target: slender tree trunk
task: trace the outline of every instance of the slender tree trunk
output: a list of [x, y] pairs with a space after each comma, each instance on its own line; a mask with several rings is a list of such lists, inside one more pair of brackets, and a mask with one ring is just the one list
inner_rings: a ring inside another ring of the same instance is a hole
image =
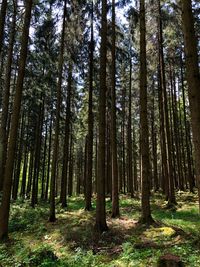
[[51, 114], [50, 122], [49, 131], [49, 139], [48, 154], [47, 172], [46, 184], [45, 193], [45, 198], [46, 202], [48, 198], [49, 184], [50, 172], [51, 156], [51, 152], [52, 136], [52, 122], [53, 118], [52, 117], [52, 112]]
[[200, 126], [199, 128], [200, 120], [200, 96], [199, 92], [200, 84], [200, 77], [198, 61], [197, 43], [197, 39], [195, 35], [194, 23], [194, 19], [192, 11], [192, 5], [191, 0], [182, 0], [182, 14], [183, 26], [185, 46], [186, 58], [186, 75], [188, 83], [189, 100], [190, 104], [191, 116], [192, 123], [193, 141], [194, 146], [195, 164], [197, 184], [198, 189], [199, 203], [199, 210], [200, 208]]
[[61, 191], [61, 204], [63, 208], [67, 207], [67, 176], [68, 172], [69, 154], [69, 147], [70, 129], [71, 105], [72, 77], [72, 68], [71, 63], [68, 64], [70, 64], [69, 68], [68, 79], [68, 84], [67, 89], [68, 87], [67, 94], [66, 109], [65, 128], [64, 146], [63, 153], [63, 163], [62, 172]]
[[93, 160], [93, 67], [94, 69], [93, 62], [94, 58], [93, 54], [94, 48], [94, 43], [93, 22], [93, 0], [92, 0], [91, 19], [91, 38], [89, 46], [89, 74], [89, 91], [88, 112], [88, 146], [87, 165], [86, 186], [85, 208], [85, 210], [91, 210], [92, 208], [91, 200], [92, 196], [92, 180]]
[[17, 154], [16, 167], [14, 173], [14, 178], [13, 185], [12, 196], [13, 200], [16, 200], [18, 195], [19, 184], [21, 171], [21, 166], [23, 150], [23, 144], [24, 128], [25, 118], [24, 111], [22, 116], [21, 123], [21, 128], [19, 138], [18, 152]]
[[147, 80], [146, 45], [146, 33], [145, 10], [145, 0], [140, 0], [140, 124], [141, 130], [140, 128], [141, 140], [141, 148], [142, 170], [142, 213], [141, 222], [144, 223], [150, 224], [153, 220], [151, 216], [150, 203], [150, 185], [149, 176], [150, 172], [149, 157], [149, 149], [148, 130], [147, 107]]
[[49, 221], [53, 223], [56, 219], [55, 212], [55, 186], [56, 180], [57, 166], [58, 150], [59, 140], [60, 120], [61, 99], [62, 80], [63, 64], [64, 50], [65, 30], [66, 15], [67, 9], [66, 11], [67, 0], [65, 0], [64, 3], [63, 21], [60, 48], [60, 53], [58, 71], [58, 77], [57, 92], [56, 113], [55, 132], [55, 136], [53, 150], [52, 167], [51, 172], [51, 176], [50, 197], [50, 210]]
[[96, 223], [95, 228], [96, 226], [97, 231], [102, 232], [108, 229], [106, 222], [106, 218], [105, 195], [105, 142], [106, 122], [105, 118], [106, 110], [106, 60], [107, 48], [106, 50], [107, 40], [107, 0], [102, 0], [102, 6], [101, 29], [101, 37], [100, 60], [100, 85], [99, 108], [99, 137], [98, 160], [98, 165], [97, 188], [97, 195], [96, 218]]
[[127, 149], [128, 163], [128, 180], [129, 188], [131, 195], [132, 199], [134, 197], [133, 190], [133, 168], [132, 163], [133, 165], [132, 157], [133, 153], [132, 148], [132, 126], [131, 128], [132, 122], [132, 85], [132, 59], [130, 54], [130, 65], [129, 90], [129, 96], [128, 117], [128, 129], [127, 133], [128, 137], [127, 143], [128, 143]]
[[[11, 73], [12, 69], [13, 53], [14, 42], [15, 38], [16, 18], [17, 9], [16, 8], [16, 4], [14, 0], [13, 2], [13, 7], [14, 7], [12, 23], [11, 27], [9, 44], [7, 62], [6, 67], [5, 82], [5, 86], [3, 94], [3, 98], [2, 113], [0, 131], [0, 191], [2, 191], [3, 187], [3, 183], [5, 167], [7, 154], [8, 124], [8, 111], [9, 105], [10, 89]], [[0, 25], [2, 24], [1, 20], [3, 20], [3, 16], [0, 19]], [[2, 10], [3, 8], [3, 2], [2, 4]], [[6, 2], [8, 1], [3, 1]]]
[[44, 149], [43, 156], [42, 171], [42, 182], [41, 180], [42, 186], [41, 195], [41, 199], [44, 199], [45, 197], [45, 181], [46, 165], [46, 160], [47, 144], [48, 131], [47, 122], [46, 124], [45, 134]]
[[158, 0], [159, 20], [158, 19], [159, 27], [159, 62], [160, 68], [161, 82], [161, 86], [163, 94], [162, 93], [163, 101], [164, 115], [164, 119], [165, 127], [164, 125], [166, 140], [166, 148], [168, 176], [169, 177], [165, 177], [165, 179], [169, 179], [169, 188], [168, 205], [170, 206], [176, 204], [176, 201], [174, 187], [174, 179], [172, 169], [172, 154], [170, 132], [169, 115], [167, 99], [167, 91], [166, 87], [165, 70], [164, 58], [163, 49], [163, 39], [162, 26], [161, 13], [160, 0]]
[[8, 223], [10, 206], [10, 202], [12, 182], [12, 178], [14, 163], [15, 154], [16, 146], [16, 138], [18, 129], [18, 125], [20, 116], [21, 100], [22, 96], [23, 84], [25, 73], [25, 67], [27, 55], [28, 45], [29, 28], [30, 24], [31, 16], [32, 4], [32, 0], [27, 0], [26, 3], [25, 16], [21, 40], [21, 45], [20, 58], [18, 75], [16, 87], [16, 91], [14, 100], [12, 120], [11, 121], [10, 136], [8, 148], [8, 158], [6, 162], [5, 171], [5, 179], [3, 187], [3, 194], [2, 201], [0, 209], [0, 239], [6, 238], [8, 235]]
[[23, 199], [25, 196], [26, 180], [27, 174], [28, 157], [28, 146], [26, 145], [25, 147], [24, 160], [22, 175], [22, 179], [21, 190], [20, 195]]
[[194, 189], [193, 186], [194, 186], [192, 170], [192, 162], [190, 150], [190, 132], [188, 132], [187, 121], [186, 109], [185, 96], [184, 75], [183, 77], [183, 67], [182, 52], [181, 55], [180, 59], [181, 73], [181, 77], [182, 95], [183, 104], [184, 120], [185, 138], [186, 147], [186, 151], [187, 169], [187, 180], [189, 184], [189, 186], [190, 192], [194, 193]]
[[112, 217], [115, 218], [119, 216], [119, 207], [118, 176], [118, 172], [117, 151], [117, 146], [116, 121], [116, 87], [115, 89], [116, 83], [116, 77], [115, 79], [116, 71], [116, 54], [115, 56], [116, 50], [116, 43], [115, 45], [116, 40], [115, 21], [115, 0], [112, 0], [112, 47], [111, 51], [112, 55], [112, 62], [111, 83], [111, 156], [112, 176]]
[[68, 196], [71, 197], [73, 192], [73, 179], [74, 163], [74, 158], [73, 154], [74, 152], [73, 137], [71, 132], [70, 150], [70, 154], [69, 159], [70, 157], [69, 168], [69, 172], [68, 187]]
[[26, 194], [27, 198], [30, 198], [30, 195], [32, 183], [33, 170], [34, 156], [34, 151], [35, 150], [31, 149], [30, 154], [29, 164], [28, 177], [28, 181], [26, 190]]

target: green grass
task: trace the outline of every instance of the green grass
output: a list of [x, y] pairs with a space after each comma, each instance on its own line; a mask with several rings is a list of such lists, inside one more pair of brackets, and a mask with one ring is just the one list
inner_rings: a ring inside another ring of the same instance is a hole
[[6, 267], [15, 266], [64, 266], [75, 267], [96, 266], [103, 267], [150, 266], [156, 266], [158, 260], [160, 256], [166, 253], [171, 253], [181, 257], [186, 266], [196, 267], [200, 265], [200, 217], [198, 210], [197, 196], [187, 193], [179, 193], [177, 197], [178, 203], [177, 210], [167, 210], [165, 207], [165, 202], [163, 198], [160, 194], [155, 194], [152, 198], [152, 214], [154, 218], [159, 224], [148, 229], [144, 226], [137, 224], [141, 212], [140, 199], [132, 199], [128, 196], [120, 195], [120, 207], [121, 217], [117, 219], [110, 219], [111, 202], [109, 198], [106, 199], [108, 225], [110, 230], [100, 235], [94, 231], [95, 215], [95, 210], [88, 212], [84, 211], [84, 200], [82, 196], [69, 198], [67, 209], [62, 209], [58, 203], [57, 208], [57, 221], [54, 223], [48, 223], [48, 213], [49, 205], [45, 203], [39, 203], [35, 209], [31, 209], [29, 201], [24, 202], [20, 200], [12, 204], [11, 209], [11, 214], [9, 226], [10, 238], [7, 243], [0, 243], [0, 266]]

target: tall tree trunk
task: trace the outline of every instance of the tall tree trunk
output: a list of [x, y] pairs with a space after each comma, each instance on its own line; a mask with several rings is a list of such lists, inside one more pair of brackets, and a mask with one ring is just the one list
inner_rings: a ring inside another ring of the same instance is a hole
[[141, 149], [142, 171], [142, 211], [141, 222], [144, 223], [150, 224], [153, 220], [151, 216], [150, 203], [150, 191], [149, 184], [150, 186], [149, 176], [150, 172], [149, 155], [149, 150], [148, 129], [147, 106], [147, 80], [146, 45], [146, 33], [145, 10], [145, 0], [140, 0], [140, 123]]
[[66, 111], [65, 126], [64, 148], [63, 151], [63, 163], [62, 172], [61, 191], [61, 204], [64, 209], [67, 205], [67, 176], [68, 172], [69, 154], [69, 142], [70, 134], [71, 108], [72, 80], [72, 66], [70, 61], [70, 63], [68, 75], [67, 95]]
[[50, 196], [50, 210], [49, 221], [53, 223], [56, 219], [55, 212], [55, 187], [57, 168], [58, 150], [59, 140], [60, 120], [61, 99], [62, 80], [63, 66], [64, 50], [65, 30], [65, 25], [67, 9], [66, 7], [67, 3], [67, 0], [64, 1], [63, 23], [62, 28], [62, 32], [60, 46], [60, 54], [59, 58], [58, 75], [57, 93], [56, 112], [55, 131], [55, 135], [53, 151], [52, 165], [51, 174]]
[[26, 194], [27, 198], [30, 198], [30, 195], [32, 183], [33, 172], [34, 156], [34, 149], [31, 149], [30, 154], [29, 164], [28, 177], [28, 181], [26, 190]]
[[168, 106], [167, 99], [167, 91], [166, 86], [165, 71], [165, 67], [163, 49], [163, 39], [162, 26], [161, 11], [160, 0], [158, 0], [158, 7], [159, 15], [158, 19], [159, 29], [159, 61], [160, 69], [162, 94], [163, 100], [164, 115], [164, 119], [165, 127], [164, 125], [166, 139], [167, 165], [168, 173], [168, 177], [164, 178], [169, 180], [169, 188], [168, 205], [170, 206], [176, 204], [176, 201], [174, 187], [174, 179], [172, 169], [172, 154], [170, 133], [169, 116]]
[[200, 95], [199, 91], [200, 85], [200, 77], [198, 61], [197, 43], [197, 39], [195, 35], [194, 23], [194, 19], [192, 11], [192, 5], [191, 0], [181, 0], [182, 6], [182, 14], [183, 26], [185, 46], [186, 58], [186, 75], [188, 83], [188, 89], [191, 114], [192, 125], [193, 139], [195, 159], [195, 164], [197, 184], [198, 189], [199, 203], [199, 211], [200, 209], [200, 126], [199, 128], [200, 120]]
[[116, 118], [116, 77], [115, 79], [116, 71], [116, 41], [115, 20], [115, 0], [112, 0], [112, 46], [111, 51], [112, 55], [112, 59], [111, 86], [111, 156], [112, 176], [112, 217], [114, 218], [118, 216], [119, 216], [119, 207], [118, 176], [118, 170], [117, 153], [117, 149]]
[[49, 132], [49, 139], [48, 152], [48, 156], [47, 171], [46, 185], [45, 192], [45, 199], [47, 202], [48, 197], [49, 185], [50, 172], [51, 156], [51, 152], [52, 136], [52, 122], [53, 118], [52, 117], [52, 112], [51, 115], [50, 121]]
[[88, 112], [88, 146], [87, 165], [86, 186], [85, 206], [85, 210], [91, 210], [92, 206], [91, 202], [92, 194], [92, 180], [93, 160], [93, 71], [94, 65], [93, 67], [94, 54], [93, 56], [94, 50], [94, 43], [93, 22], [93, 0], [92, 0], [91, 17], [91, 34], [89, 48], [89, 91]]
[[17, 199], [19, 186], [20, 177], [21, 169], [22, 156], [23, 152], [23, 144], [24, 130], [25, 116], [24, 111], [21, 120], [21, 124], [19, 138], [18, 150], [16, 162], [16, 167], [14, 173], [13, 189], [12, 192], [12, 197], [15, 201]]
[[108, 229], [106, 222], [106, 218], [105, 195], [105, 142], [106, 122], [105, 118], [106, 110], [106, 60], [107, 48], [106, 50], [107, 42], [107, 0], [102, 0], [102, 6], [101, 29], [101, 36], [100, 59], [100, 85], [99, 108], [99, 137], [98, 160], [98, 165], [97, 188], [97, 195], [96, 218], [96, 223], [95, 228], [96, 226], [97, 231], [102, 232]]
[[73, 142], [72, 129], [71, 132], [71, 137], [70, 146], [69, 165], [69, 172], [68, 187], [68, 196], [71, 197], [73, 192], [73, 180], [74, 164], [74, 154], [73, 156], [74, 150], [74, 146]]
[[14, 98], [13, 113], [11, 122], [10, 135], [9, 143], [8, 148], [8, 158], [6, 162], [5, 171], [5, 178], [3, 188], [3, 194], [2, 201], [0, 209], [0, 239], [6, 238], [8, 235], [8, 222], [9, 218], [10, 202], [12, 182], [12, 178], [14, 163], [15, 154], [16, 146], [16, 138], [18, 129], [18, 125], [20, 117], [21, 100], [22, 96], [24, 76], [25, 76], [25, 67], [27, 55], [28, 45], [29, 28], [30, 24], [31, 16], [32, 4], [32, 0], [27, 0], [26, 3], [25, 16], [21, 40], [21, 46], [19, 66], [18, 76], [17, 80], [15, 97]]
[[41, 182], [42, 184], [41, 188], [42, 186], [41, 191], [41, 199], [44, 199], [45, 197], [45, 182], [46, 166], [46, 156], [47, 148], [47, 144], [48, 130], [47, 123], [46, 121], [45, 134], [44, 149], [43, 156], [42, 171], [42, 178]]
[[183, 66], [182, 51], [181, 54], [180, 58], [181, 74], [181, 78], [182, 96], [183, 106], [184, 120], [185, 138], [186, 147], [186, 151], [187, 169], [187, 180], [189, 184], [189, 186], [190, 192], [194, 193], [194, 184], [193, 177], [194, 179], [192, 172], [192, 162], [190, 150], [190, 132], [188, 132], [187, 121], [186, 109], [185, 92], [184, 78], [183, 71]]
[[[7, 61], [6, 68], [5, 81], [5, 85], [3, 95], [2, 115], [1, 119], [0, 134], [0, 191], [2, 191], [3, 187], [3, 183], [5, 167], [6, 159], [7, 155], [7, 151], [8, 123], [8, 109], [9, 105], [10, 89], [11, 73], [12, 69], [13, 53], [14, 42], [15, 38], [16, 18], [17, 9], [15, 0], [14, 2], [13, 0], [13, 8], [14, 8], [12, 21], [9, 44]], [[3, 7], [3, 2], [2, 4], [2, 9]], [[0, 22], [2, 18], [0, 18]], [[3, 1], [6, 2], [8, 1]]]
[[132, 157], [133, 153], [132, 148], [132, 126], [131, 128], [132, 122], [132, 85], [132, 59], [130, 54], [130, 65], [129, 82], [129, 96], [128, 113], [128, 129], [127, 133], [128, 137], [127, 147], [128, 165], [128, 180], [129, 188], [131, 195], [132, 199], [134, 197], [133, 190], [133, 176]]

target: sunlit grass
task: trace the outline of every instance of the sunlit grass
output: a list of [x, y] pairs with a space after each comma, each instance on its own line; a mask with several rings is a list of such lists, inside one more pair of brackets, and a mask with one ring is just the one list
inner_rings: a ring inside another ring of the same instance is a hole
[[[12, 204], [9, 228], [10, 234], [10, 240], [7, 244], [0, 243], [0, 264], [4, 267], [9, 266], [69, 266], [74, 267], [97, 266], [102, 267], [117, 266], [121, 267], [132, 266], [156, 266], [159, 257], [165, 253], [173, 253], [181, 257], [186, 266], [200, 266], [200, 217], [198, 210], [197, 196], [189, 193], [181, 193], [177, 195], [178, 205], [176, 210], [167, 210], [164, 198], [159, 194], [152, 195], [152, 214], [155, 220], [159, 222], [159, 226], [154, 226], [149, 229], [139, 225], [137, 223], [141, 213], [141, 206], [140, 199], [136, 198], [131, 199], [129, 195], [120, 195], [120, 211], [121, 217], [116, 219], [110, 217], [112, 205], [110, 198], [106, 198], [107, 219], [109, 228], [109, 232], [99, 236], [94, 230], [95, 218], [95, 209], [90, 212], [84, 210], [84, 196], [68, 198], [68, 208], [62, 209], [59, 203], [56, 208], [57, 216], [57, 221], [54, 223], [48, 223], [49, 208], [49, 204], [42, 202], [32, 209], [28, 200], [24, 202], [20, 200]], [[95, 207], [95, 197], [93, 203], [93, 207]], [[180, 228], [181, 232], [175, 228]]]

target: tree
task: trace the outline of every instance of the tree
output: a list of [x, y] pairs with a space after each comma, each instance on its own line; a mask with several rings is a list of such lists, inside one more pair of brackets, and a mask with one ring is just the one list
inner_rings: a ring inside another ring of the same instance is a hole
[[198, 61], [197, 43], [197, 39], [195, 35], [194, 20], [192, 9], [192, 4], [191, 0], [182, 0], [182, 15], [183, 27], [185, 47], [186, 59], [186, 67], [187, 73], [186, 73], [188, 85], [188, 89], [190, 106], [191, 114], [192, 130], [193, 134], [194, 152], [195, 157], [196, 175], [198, 191], [199, 199], [199, 211], [200, 209], [200, 130], [199, 126], [200, 120], [200, 95], [199, 91], [200, 85], [200, 77]]
[[93, 12], [93, 0], [92, 0], [91, 15], [91, 34], [89, 46], [89, 90], [88, 111], [88, 143], [87, 156], [86, 183], [86, 187], [85, 202], [86, 200], [85, 206], [85, 210], [91, 210], [92, 206], [91, 204], [92, 190], [92, 181], [93, 161], [93, 71], [94, 65], [93, 67], [94, 55], [94, 38], [93, 23], [94, 17]]
[[96, 223], [95, 228], [100, 232], [106, 231], [108, 228], [106, 222], [105, 196], [105, 142], [106, 122], [105, 118], [106, 110], [106, 56], [107, 48], [106, 50], [107, 40], [107, 0], [102, 0], [101, 23], [101, 36], [100, 59], [100, 83], [99, 106], [99, 110], [98, 114], [99, 118], [99, 136], [98, 157], [97, 190]]
[[67, 3], [67, 0], [65, 0], [64, 3], [63, 20], [61, 37], [60, 44], [60, 53], [59, 57], [58, 74], [57, 92], [56, 107], [56, 113], [55, 132], [55, 136], [53, 148], [52, 168], [51, 172], [51, 176], [50, 197], [50, 210], [49, 221], [53, 223], [56, 219], [55, 214], [55, 187], [57, 168], [58, 148], [59, 140], [60, 120], [61, 99], [62, 78], [63, 68], [64, 45], [65, 37], [65, 31], [66, 15], [67, 11], [66, 7]]
[[115, 90], [116, 82], [116, 77], [115, 79], [116, 71], [116, 55], [115, 57], [116, 50], [116, 46], [115, 41], [116, 43], [115, 20], [115, 0], [112, 0], [112, 46], [111, 50], [112, 56], [112, 62], [111, 83], [111, 152], [112, 180], [112, 217], [114, 218], [118, 216], [119, 216], [119, 206], [118, 185], [118, 172], [117, 151], [117, 144], [116, 125], [116, 88]]
[[11, 122], [10, 133], [8, 148], [8, 158], [6, 162], [5, 171], [5, 178], [3, 188], [3, 194], [2, 201], [0, 209], [0, 239], [7, 238], [8, 234], [8, 224], [10, 205], [11, 190], [12, 184], [12, 179], [14, 164], [15, 155], [16, 147], [16, 138], [18, 129], [18, 125], [20, 117], [20, 111], [22, 95], [23, 88], [23, 84], [25, 72], [25, 68], [28, 46], [29, 28], [30, 24], [32, 7], [32, 0], [28, 0], [26, 3], [24, 22], [22, 33], [21, 42], [20, 59], [19, 64], [19, 68], [17, 80], [16, 89], [13, 107], [13, 113]]
[[142, 216], [140, 220], [143, 223], [151, 224], [153, 220], [151, 216], [150, 203], [150, 183], [149, 178], [150, 174], [149, 155], [148, 125], [147, 110], [147, 74], [146, 51], [146, 33], [145, 10], [145, 0], [140, 0], [140, 128], [141, 149], [142, 171]]
[[[2, 115], [0, 129], [0, 191], [2, 191], [3, 187], [4, 172], [5, 168], [7, 146], [8, 130], [8, 111], [10, 92], [10, 88], [11, 76], [13, 57], [13, 50], [15, 37], [16, 25], [17, 5], [16, 1], [14, 0], [13, 3], [13, 12], [12, 23], [10, 32], [8, 56], [6, 66], [6, 70], [5, 85], [3, 95], [3, 100]], [[2, 9], [3, 7], [3, 2], [2, 4]]]

